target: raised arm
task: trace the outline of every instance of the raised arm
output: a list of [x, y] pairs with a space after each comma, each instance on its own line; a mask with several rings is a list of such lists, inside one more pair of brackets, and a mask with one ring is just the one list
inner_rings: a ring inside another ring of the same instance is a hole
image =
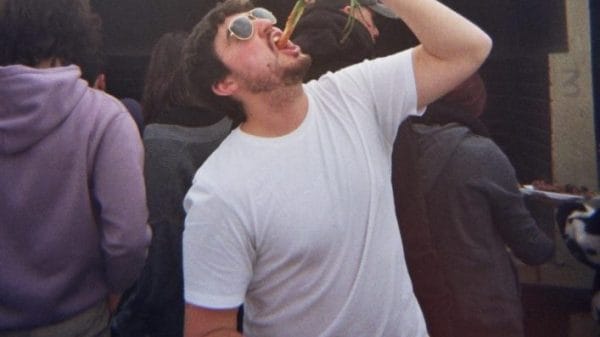
[[413, 58], [419, 108], [427, 105], [443, 95], [459, 84], [480, 67], [490, 52], [492, 45], [490, 37], [478, 27], [460, 15], [436, 0], [381, 0], [385, 5], [390, 8], [405, 22], [421, 43], [414, 51]]

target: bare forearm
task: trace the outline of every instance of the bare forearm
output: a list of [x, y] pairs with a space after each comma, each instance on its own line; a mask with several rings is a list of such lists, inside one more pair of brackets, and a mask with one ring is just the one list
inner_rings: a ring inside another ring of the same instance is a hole
[[236, 331], [236, 327], [238, 308], [221, 310], [203, 308], [198, 306], [192, 305], [188, 303], [185, 308], [184, 327], [184, 337], [241, 337], [242, 335]]
[[217, 329], [219, 330], [214, 330], [202, 335], [194, 334], [187, 330], [185, 332], [185, 337], [243, 337], [240, 333], [235, 330], [231, 329]]
[[436, 0], [383, 0], [384, 4], [392, 9], [407, 25], [416, 36], [426, 51], [430, 54], [440, 59], [464, 58], [468, 57], [474, 62], [483, 62], [491, 49], [491, 40], [487, 34], [474, 24]]
[[424, 107], [450, 91], [466, 79], [478, 69], [485, 60], [491, 49], [492, 44], [489, 36], [474, 24], [444, 5], [435, 0], [384, 0], [385, 4], [391, 8], [408, 26], [420, 41], [421, 45], [416, 48], [413, 53], [413, 66], [417, 91], [418, 107]]

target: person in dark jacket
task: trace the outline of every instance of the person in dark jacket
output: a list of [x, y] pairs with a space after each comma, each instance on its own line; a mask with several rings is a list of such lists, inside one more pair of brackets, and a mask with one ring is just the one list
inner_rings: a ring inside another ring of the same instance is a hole
[[484, 110], [486, 93], [482, 79], [477, 74], [438, 101], [430, 105], [422, 117], [408, 119], [400, 126], [393, 156], [394, 169], [393, 174], [396, 208], [408, 266], [415, 293], [423, 310], [431, 337], [496, 337], [523, 337], [523, 315], [518, 278], [509, 251], [526, 264], [537, 265], [550, 259], [554, 251], [554, 244], [537, 225], [525, 206], [514, 170], [509, 160], [490, 138], [485, 127], [477, 117]]
[[183, 312], [182, 237], [185, 214], [183, 207], [183, 199], [192, 182], [194, 173], [231, 130], [233, 122], [222, 113], [206, 108], [202, 102], [196, 99], [180, 69], [173, 69], [180, 61], [182, 47], [187, 34], [182, 32], [165, 33], [153, 47], [146, 75], [142, 99], [143, 110], [147, 126], [144, 132], [144, 141], [146, 153], [145, 172], [150, 224], [154, 232], [147, 263], [138, 282], [123, 299], [112, 325], [114, 337], [163, 336], [175, 337], [183, 335]]
[[0, 0], [0, 202], [0, 336], [57, 336], [66, 337], [109, 336], [109, 313], [108, 302], [133, 284], [143, 266], [151, 235], [147, 220], [148, 215], [143, 178], [143, 147], [135, 123], [121, 102], [103, 92], [91, 89], [81, 77], [79, 63], [97, 50], [100, 39], [99, 18], [92, 13], [86, 0]]

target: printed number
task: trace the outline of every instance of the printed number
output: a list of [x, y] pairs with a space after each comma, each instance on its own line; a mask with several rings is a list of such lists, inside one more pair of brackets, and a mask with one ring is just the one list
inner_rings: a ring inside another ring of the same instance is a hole
[[580, 97], [581, 90], [579, 86], [578, 81], [580, 77], [580, 71], [576, 68], [572, 68], [572, 69], [564, 71], [565, 79], [563, 83], [563, 92], [566, 97]]

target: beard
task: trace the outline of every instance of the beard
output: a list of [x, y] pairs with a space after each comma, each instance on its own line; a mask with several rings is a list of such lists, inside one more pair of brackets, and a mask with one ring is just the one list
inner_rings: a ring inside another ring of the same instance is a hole
[[283, 67], [277, 64], [268, 68], [275, 70], [271, 72], [252, 76], [248, 74], [242, 75], [243, 80], [247, 89], [251, 92], [255, 93], [259, 93], [271, 91], [282, 86], [290, 86], [298, 84], [302, 82], [312, 63], [312, 60], [310, 56], [306, 54], [301, 54], [295, 62], [287, 67]]
[[301, 54], [298, 59], [298, 61], [291, 67], [285, 69], [281, 78], [284, 85], [294, 85], [302, 82], [310, 67], [312, 63], [312, 58], [307, 54]]

